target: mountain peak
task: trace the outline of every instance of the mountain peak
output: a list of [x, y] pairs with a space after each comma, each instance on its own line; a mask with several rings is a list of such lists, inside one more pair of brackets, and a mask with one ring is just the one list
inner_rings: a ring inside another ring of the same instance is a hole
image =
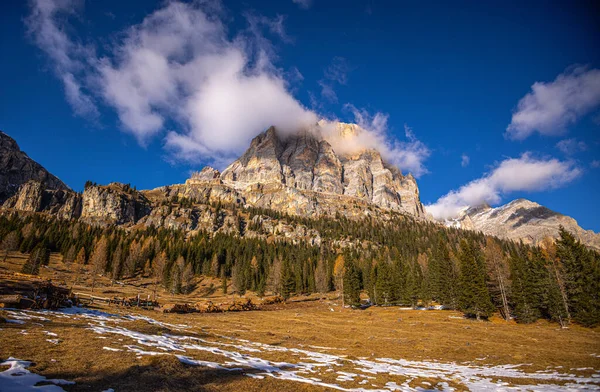
[[[323, 122], [313, 129], [305, 129], [292, 134], [279, 132], [275, 127], [271, 127], [254, 138], [249, 147], [241, 157], [224, 170], [221, 176], [223, 183], [238, 190], [261, 187], [267, 184], [278, 189], [299, 191], [327, 195], [336, 195], [363, 200], [379, 207], [408, 213], [417, 216], [424, 216], [424, 210], [419, 199], [419, 194], [416, 182], [412, 176], [404, 177], [397, 168], [387, 165], [378, 151], [366, 149], [352, 155], [338, 154], [321, 134]], [[335, 123], [336, 131], [344, 137], [352, 137], [360, 132], [360, 128], [357, 124]]]
[[63, 190], [69, 190], [68, 186], [55, 176], [50, 173], [42, 166], [33, 160], [24, 152], [19, 147], [16, 141], [5, 133], [0, 131], [0, 202], [3, 202], [17, 192], [20, 186], [26, 183], [30, 180], [36, 180], [45, 185], [48, 189]]

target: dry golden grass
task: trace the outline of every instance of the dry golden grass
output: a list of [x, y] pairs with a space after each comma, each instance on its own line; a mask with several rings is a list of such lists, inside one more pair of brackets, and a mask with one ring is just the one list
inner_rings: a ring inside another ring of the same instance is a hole
[[[302, 348], [355, 358], [387, 358], [413, 360], [437, 360], [441, 362], [475, 362], [488, 365], [517, 364], [533, 364], [525, 368], [529, 372], [559, 366], [565, 369], [600, 368], [600, 358], [591, 355], [600, 353], [600, 328], [588, 329], [574, 325], [568, 329], [560, 329], [557, 324], [540, 321], [531, 325], [522, 325], [496, 318], [483, 322], [463, 319], [458, 311], [421, 311], [405, 310], [395, 307], [358, 310], [342, 309], [334, 299], [315, 301], [272, 305], [261, 311], [233, 313], [179, 315], [141, 310], [102, 306], [108, 312], [133, 312], [167, 323], [188, 325], [185, 333], [217, 340], [220, 335], [288, 348]], [[24, 325], [0, 323], [0, 359], [11, 356], [34, 361], [36, 365], [31, 370], [53, 378], [62, 378], [76, 382], [69, 390], [103, 390], [110, 387], [118, 391], [279, 390], [325, 390], [313, 385], [267, 378], [260, 380], [247, 377], [240, 373], [183, 365], [174, 356], [138, 357], [132, 352], [114, 352], [103, 350], [102, 346], [119, 347], [136, 342], [127, 337], [112, 335], [100, 340], [97, 334], [89, 330], [86, 319], [58, 318], [42, 324], [29, 321]], [[155, 335], [182, 333], [141, 321], [127, 323], [127, 329]], [[72, 274], [54, 255], [49, 269], [43, 269], [42, 276], [72, 280]], [[99, 293], [109, 290], [132, 296], [139, 290], [151, 290], [145, 287], [125, 286], [109, 287], [107, 279], [99, 289]], [[202, 298], [198, 290], [191, 295], [173, 298], [161, 292], [161, 301], [194, 302]], [[224, 357], [207, 352], [197, 352], [193, 358], [223, 363]], [[273, 361], [290, 361], [289, 353], [273, 351], [266, 359]], [[20, 257], [10, 257], [10, 263], [1, 266], [12, 271], [19, 270]], [[434, 385], [439, 381], [417, 378], [411, 383], [412, 387]], [[48, 343], [45, 331], [56, 333], [60, 340], [59, 344]], [[381, 386], [390, 378], [378, 374], [373, 381]], [[325, 382], [335, 382], [335, 374], [318, 376]], [[591, 376], [592, 370], [570, 371], [580, 375]], [[460, 391], [465, 387], [452, 380], [445, 380]], [[212, 293], [214, 301], [231, 299]], [[344, 387], [357, 387], [361, 385], [349, 383]], [[90, 290], [82, 285], [81, 290]]]

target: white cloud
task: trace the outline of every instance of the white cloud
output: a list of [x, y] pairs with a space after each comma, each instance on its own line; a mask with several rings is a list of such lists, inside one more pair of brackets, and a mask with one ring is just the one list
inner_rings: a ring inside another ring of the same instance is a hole
[[40, 0], [31, 2], [31, 12], [25, 21], [28, 33], [33, 39], [35, 43], [52, 61], [54, 72], [63, 83], [67, 100], [72, 107], [76, 115], [89, 118], [93, 120], [97, 119], [99, 113], [92, 99], [84, 90], [78, 79], [87, 66], [88, 59], [94, 59], [94, 52], [90, 47], [71, 41], [65, 32], [66, 28], [66, 18], [73, 15], [80, 7], [80, 2], [73, 0]]
[[542, 135], [559, 135], [565, 132], [567, 126], [574, 123], [581, 117], [589, 113], [600, 104], [600, 70], [577, 66], [569, 68], [552, 82], [537, 82], [532, 85], [532, 91], [520, 100], [516, 110], [512, 116], [512, 120], [506, 131], [506, 136], [511, 139], [522, 140], [537, 132]]
[[[64, 0], [36, 0], [28, 24], [45, 26], [31, 30], [37, 43], [55, 63], [66, 86], [67, 97], [76, 110], [94, 107], [90, 97], [82, 93], [82, 81], [90, 83], [101, 100], [116, 111], [124, 130], [130, 132], [143, 144], [152, 137], [163, 133], [168, 124], [178, 124], [178, 131], [169, 131], [165, 140], [166, 146], [176, 157], [188, 160], [218, 160], [239, 153], [256, 134], [273, 125], [285, 132], [317, 123], [316, 114], [304, 108], [290, 93], [282, 71], [274, 66], [275, 52], [271, 43], [263, 34], [268, 34], [289, 42], [283, 26], [284, 17], [270, 19], [252, 14], [245, 15], [249, 27], [231, 38], [212, 3], [196, 3], [190, 4], [173, 1], [149, 15], [139, 24], [128, 28], [114, 47], [110, 48], [106, 56], [89, 61], [84, 58], [94, 58], [93, 53], [85, 51], [65, 34], [66, 29], [61, 26], [65, 19], [62, 14], [74, 3]], [[85, 74], [74, 77], [72, 70], [81, 70]]]
[[307, 9], [311, 7], [312, 3], [312, 0], [292, 0], [293, 3], [298, 5], [299, 7], [303, 9]]
[[411, 128], [406, 125], [404, 126], [406, 140], [402, 141], [391, 138], [388, 131], [388, 115], [378, 112], [372, 115], [363, 109], [359, 109], [350, 104], [346, 104], [345, 108], [354, 116], [354, 121], [360, 129], [349, 135], [340, 135], [337, 123], [324, 121], [320, 123], [324, 137], [332, 146], [337, 153], [344, 154], [352, 154], [367, 149], [373, 149], [378, 150], [386, 161], [396, 166], [405, 172], [411, 172], [417, 179], [428, 172], [424, 163], [431, 153], [428, 147], [416, 138]]
[[[221, 17], [223, 12], [211, 2], [184, 3], [172, 1], [145, 17], [141, 23], [131, 26], [117, 36], [112, 47], [105, 48], [103, 57], [98, 58], [92, 49], [75, 43], [74, 39], [66, 35], [67, 10], [74, 2], [66, 0], [34, 0], [29, 25], [37, 24], [44, 27], [30, 30], [37, 44], [45, 51], [56, 66], [64, 83], [68, 100], [76, 103], [73, 108], [96, 110], [94, 100], [116, 110], [124, 131], [131, 133], [143, 145], [154, 137], [164, 137], [165, 148], [171, 154], [167, 159], [209, 163], [221, 167], [238, 156], [248, 145], [252, 138], [274, 124], [282, 133], [314, 128], [319, 117], [315, 112], [307, 109], [292, 95], [287, 79], [302, 80], [301, 74], [296, 68], [287, 73], [275, 66], [277, 56], [273, 43], [267, 36], [289, 42], [281, 15], [271, 19], [255, 14], [244, 14], [249, 27], [234, 34], [228, 30]], [[430, 153], [428, 148], [406, 128], [406, 141], [389, 140], [387, 130], [387, 115], [378, 113], [373, 116], [350, 105], [349, 109], [364, 130], [356, 140], [337, 144], [339, 148], [379, 148], [386, 159], [418, 177], [427, 172], [423, 163]], [[340, 84], [346, 83], [348, 67], [344, 59], [336, 57], [325, 71], [326, 80]], [[94, 91], [93, 98], [85, 91]]]
[[581, 141], [577, 141], [574, 137], [569, 139], [565, 139], [560, 141], [556, 144], [556, 148], [557, 148], [566, 155], [573, 155], [581, 151], [587, 150], [587, 146], [585, 142]]
[[427, 211], [440, 220], [453, 218], [457, 216], [464, 207], [475, 206], [485, 203], [496, 204], [500, 202], [503, 196], [516, 191], [523, 191], [530, 192], [558, 188], [567, 184], [582, 174], [582, 170], [571, 161], [562, 161], [555, 159], [537, 159], [527, 152], [517, 158], [507, 158], [491, 171], [482, 177], [472, 181], [456, 190], [450, 192], [438, 199], [436, 203], [425, 206]]
[[600, 160], [593, 160], [590, 164], [591, 167], [594, 168], [600, 168]]
[[470, 157], [468, 155], [464, 154], [462, 154], [461, 159], [461, 166], [464, 167], [468, 166], [470, 162]]

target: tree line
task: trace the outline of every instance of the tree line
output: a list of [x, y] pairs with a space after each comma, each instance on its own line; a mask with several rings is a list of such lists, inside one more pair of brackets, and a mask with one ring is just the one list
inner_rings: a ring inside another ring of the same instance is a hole
[[[370, 219], [355, 221], [344, 217], [312, 219], [287, 216], [275, 211], [250, 208], [236, 214], [241, 235], [204, 231], [191, 235], [180, 230], [151, 227], [128, 229], [91, 226], [80, 221], [65, 221], [41, 214], [26, 215], [6, 214], [0, 216], [0, 244], [5, 253], [14, 249], [30, 255], [22, 272], [37, 273], [40, 266], [48, 263], [50, 252], [57, 252], [77, 269], [84, 265], [91, 267], [93, 278], [103, 274], [115, 280], [142, 274], [153, 278], [157, 287], [162, 286], [173, 293], [187, 293], [194, 289], [195, 276], [202, 275], [220, 279], [223, 292], [230, 290], [241, 295], [250, 290], [262, 295], [268, 292], [281, 295], [286, 299], [295, 294], [324, 293], [339, 289], [345, 303], [352, 306], [361, 306], [361, 293], [366, 293], [372, 305], [430, 306], [437, 304], [449, 309], [457, 309], [474, 318], [487, 318], [497, 310], [502, 317], [528, 323], [544, 318], [566, 325], [572, 320], [589, 327], [600, 323], [600, 255], [584, 246], [563, 228], [556, 242], [549, 241], [538, 247], [487, 237], [479, 233], [454, 229], [417, 221], [402, 215], [395, 215], [391, 221], [383, 223]], [[320, 247], [272, 238], [244, 236], [245, 228], [252, 229], [252, 217], [264, 215], [317, 230], [322, 238]], [[340, 246], [342, 241], [357, 241], [358, 246]]]

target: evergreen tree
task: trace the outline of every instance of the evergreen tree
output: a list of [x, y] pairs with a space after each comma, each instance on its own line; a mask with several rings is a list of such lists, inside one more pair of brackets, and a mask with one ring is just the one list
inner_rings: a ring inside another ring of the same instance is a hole
[[352, 306], [359, 306], [360, 302], [361, 280], [360, 271], [353, 262], [347, 262], [345, 266], [345, 272], [343, 276], [344, 282], [343, 286], [344, 288], [344, 297], [347, 303]]
[[50, 253], [47, 248], [40, 244], [34, 248], [32, 252], [29, 256], [27, 260], [24, 264], [21, 272], [26, 274], [37, 275], [39, 274], [40, 266], [48, 264]]
[[459, 256], [460, 266], [460, 287], [461, 291], [460, 296], [460, 308], [468, 317], [484, 318], [488, 318], [492, 313], [494, 309], [486, 285], [486, 274], [484, 262], [481, 252], [478, 246], [466, 240], [461, 240]]
[[594, 326], [600, 323], [600, 268], [598, 256], [587, 249], [579, 241], [575, 240], [573, 235], [561, 227], [559, 233], [560, 237], [556, 244], [556, 256], [564, 267], [565, 273], [565, 283], [570, 312], [573, 318], [578, 322], [585, 326]]
[[293, 272], [289, 263], [284, 263], [282, 270], [281, 283], [281, 294], [284, 300], [289, 299], [291, 295], [295, 292], [296, 287], [295, 286], [295, 277]]

